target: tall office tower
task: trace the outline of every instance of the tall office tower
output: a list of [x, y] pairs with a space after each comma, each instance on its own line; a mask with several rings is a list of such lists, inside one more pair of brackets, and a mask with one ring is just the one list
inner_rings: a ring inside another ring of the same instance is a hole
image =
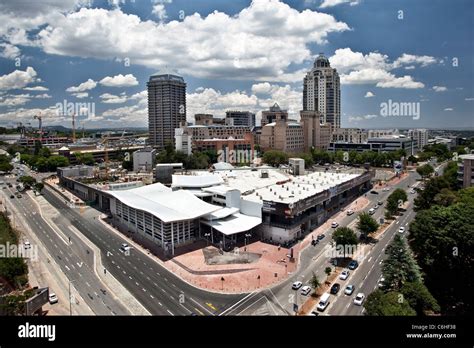
[[268, 111], [262, 111], [262, 115], [261, 124], [262, 127], [266, 125], [267, 124], [272, 123], [278, 120], [282, 120], [287, 121], [288, 119], [288, 114], [287, 110], [282, 110], [279, 105], [276, 102], [274, 105], [270, 107]]
[[304, 151], [309, 151], [313, 148], [326, 150], [329, 146], [331, 140], [332, 126], [330, 123], [321, 123], [321, 114], [317, 111], [300, 111], [300, 122], [302, 126], [303, 130], [304, 146]]
[[322, 53], [315, 60], [313, 68], [309, 71], [304, 79], [303, 100], [303, 111], [320, 111], [322, 118], [322, 123], [330, 123], [333, 129], [337, 129], [341, 127], [340, 84], [340, 79], [336, 69], [331, 68], [329, 61]]
[[254, 127], [255, 125], [255, 113], [253, 113], [246, 111], [226, 111], [226, 124], [230, 125], [239, 126], [243, 126]]
[[186, 123], [186, 84], [183, 78], [179, 76], [167, 73], [158, 73], [151, 76], [147, 84], [148, 90], [148, 111], [149, 143], [150, 145], [159, 149], [163, 149], [168, 142], [174, 143], [175, 129]]

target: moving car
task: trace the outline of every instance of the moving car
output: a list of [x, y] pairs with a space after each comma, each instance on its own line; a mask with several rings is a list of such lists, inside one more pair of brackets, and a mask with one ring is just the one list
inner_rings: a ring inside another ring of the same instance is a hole
[[375, 210], [377, 210], [379, 206], [377, 203], [373, 208]]
[[358, 293], [355, 298], [354, 300], [354, 304], [357, 305], [361, 306], [365, 298], [365, 295], [362, 293]]
[[348, 215], [346, 216], [349, 216], [355, 213], [354, 212], [354, 211], [350, 209], [349, 209], [346, 214]]
[[385, 281], [384, 277], [381, 277], [378, 283], [378, 287], [381, 288], [383, 288], [385, 284], [384, 281]]
[[315, 316], [319, 316], [319, 313], [314, 311], [312, 311], [310, 315]]
[[322, 312], [323, 311], [326, 309], [330, 302], [329, 299], [330, 299], [330, 295], [329, 293], [325, 293], [321, 296], [320, 301], [317, 306], [317, 310]]
[[10, 195], [10, 198], [13, 199], [16, 197], [14, 195]]
[[377, 191], [373, 190], [371, 190], [370, 193], [373, 194], [379, 194]]
[[375, 213], [375, 209], [374, 208], [370, 208], [372, 209], [369, 209], [368, 213], [371, 215], [373, 215]]
[[49, 303], [51, 304], [58, 303], [58, 299], [57, 295], [53, 292], [49, 293]]
[[384, 203], [382, 201], [378, 201], [377, 204], [378, 205], [380, 206]]
[[404, 233], [405, 231], [405, 227], [400, 227], [398, 231], [400, 233]]
[[311, 287], [309, 286], [304, 286], [303, 288], [302, 286], [301, 293], [301, 294], [306, 296], [307, 295], [311, 292]]
[[355, 288], [355, 286], [353, 285], [349, 285], [345, 288], [344, 292], [346, 295], [350, 295], [354, 292]]
[[346, 280], [349, 276], [350, 272], [348, 270], [344, 270], [344, 272], [343, 270], [339, 277], [342, 280]]
[[122, 243], [121, 246], [120, 250], [124, 252], [126, 252], [130, 250], [132, 248], [126, 243]]
[[351, 270], [355, 270], [358, 266], [358, 262], [355, 260], [353, 260], [349, 263], [348, 268]]
[[334, 283], [336, 284], [333, 284], [330, 290], [331, 295], [332, 294], [336, 294], [338, 293], [340, 289], [340, 284], [338, 283]]
[[321, 234], [317, 236], [317, 238], [318, 240], [322, 240], [325, 236], [325, 234]]
[[315, 246], [316, 245], [319, 243], [319, 239], [314, 239], [311, 241], [311, 245]]
[[17, 198], [21, 198], [23, 196], [21, 194], [17, 194], [16, 196]]
[[24, 243], [24, 249], [26, 250], [31, 248], [31, 245], [29, 241], [27, 239]]
[[299, 289], [302, 285], [302, 282], [301, 281], [297, 281], [292, 284], [292, 289], [295, 290]]
[[335, 221], [333, 221], [331, 225], [332, 228], [336, 228], [340, 225]]

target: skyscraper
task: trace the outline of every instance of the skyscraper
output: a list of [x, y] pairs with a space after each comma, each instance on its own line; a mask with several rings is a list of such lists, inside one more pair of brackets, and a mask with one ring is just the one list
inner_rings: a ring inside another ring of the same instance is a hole
[[340, 79], [336, 69], [331, 68], [329, 61], [322, 53], [315, 60], [313, 68], [309, 71], [304, 79], [303, 100], [303, 111], [319, 111], [321, 115], [321, 123], [330, 123], [333, 129], [341, 128], [340, 118], [341, 116], [340, 97]]
[[151, 76], [147, 84], [148, 90], [148, 110], [149, 142], [150, 145], [162, 150], [169, 141], [174, 145], [174, 141], [175, 129], [180, 127], [181, 124], [186, 122], [186, 84], [182, 77], [168, 73], [158, 73]]

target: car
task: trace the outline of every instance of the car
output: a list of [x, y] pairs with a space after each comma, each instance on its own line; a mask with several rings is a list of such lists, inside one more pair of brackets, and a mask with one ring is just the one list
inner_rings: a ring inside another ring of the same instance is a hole
[[344, 292], [346, 295], [350, 295], [354, 292], [355, 288], [355, 286], [353, 285], [349, 285], [345, 288]]
[[122, 243], [120, 249], [121, 251], [126, 252], [130, 250], [132, 248], [126, 243]]
[[383, 288], [385, 285], [385, 278], [383, 277], [381, 277], [378, 282], [378, 286], [379, 288]]
[[16, 197], [18, 198], [22, 198], [22, 195], [21, 194], [17, 194]]
[[405, 231], [405, 227], [400, 227], [398, 231], [400, 233], [404, 233]]
[[370, 193], [373, 194], [379, 194], [377, 191], [373, 190], [371, 190]]
[[14, 195], [10, 195], [10, 198], [13, 199], [16, 197]]
[[314, 311], [312, 311], [310, 315], [315, 316], [319, 316], [319, 313]]
[[57, 295], [53, 292], [49, 293], [49, 303], [52, 304], [58, 303], [58, 299]]
[[7, 189], [7, 186], [3, 186], [2, 189]]
[[27, 239], [24, 243], [24, 249], [26, 250], [31, 248], [31, 245], [29, 241]]
[[362, 293], [358, 293], [354, 299], [354, 304], [357, 305], [361, 306], [365, 298], [365, 295]]
[[411, 191], [410, 189], [410, 194], [415, 194], [416, 192], [413, 188]]
[[354, 214], [354, 211], [350, 209], [346, 212], [347, 216], [353, 215], [351, 214]]
[[349, 276], [350, 272], [348, 270], [344, 270], [344, 272], [343, 270], [339, 277], [342, 280], [346, 280]]
[[311, 291], [311, 287], [309, 286], [303, 286], [301, 289], [301, 294], [307, 296]]
[[389, 191], [389, 187], [384, 187], [386, 188], [383, 188], [384, 193], [385, 192]]
[[351, 270], [355, 270], [358, 266], [358, 262], [355, 260], [353, 260], [349, 263], [348, 268]]
[[377, 210], [379, 206], [379, 205], [376, 204], [373, 208], [375, 210]]
[[330, 295], [329, 293], [325, 293], [321, 296], [320, 301], [317, 306], [317, 310], [321, 312], [325, 310], [329, 304], [330, 302]]
[[340, 225], [335, 221], [334, 220], [331, 224], [332, 229], [333, 228], [336, 228]]
[[375, 209], [371, 208], [370, 208], [368, 212], [371, 216], [372, 215], [375, 213]]
[[302, 286], [302, 282], [301, 281], [297, 281], [292, 284], [292, 288], [293, 290], [297, 290]]
[[338, 283], [334, 283], [336, 284], [333, 284], [330, 290], [331, 295], [332, 294], [336, 294], [338, 293], [340, 289], [340, 284]]
[[319, 243], [319, 239], [314, 239], [311, 241], [311, 245], [315, 246], [316, 245]]
[[378, 201], [377, 204], [379, 206], [383, 205], [383, 202], [382, 201]]

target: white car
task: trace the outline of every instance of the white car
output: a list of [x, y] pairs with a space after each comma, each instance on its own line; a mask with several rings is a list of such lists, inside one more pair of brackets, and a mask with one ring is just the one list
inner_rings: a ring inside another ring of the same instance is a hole
[[292, 288], [293, 290], [297, 290], [302, 286], [302, 282], [301, 281], [297, 281], [292, 284]]
[[358, 293], [354, 299], [354, 304], [357, 305], [361, 306], [365, 298], [365, 295], [362, 293]]
[[355, 213], [354, 212], [354, 211], [349, 209], [346, 214], [348, 215], [346, 216], [349, 216]]
[[31, 245], [29, 241], [27, 239], [24, 243], [24, 249], [26, 250], [31, 248]]
[[378, 287], [380, 288], [384, 287], [385, 283], [384, 285], [385, 278], [383, 277], [381, 277], [378, 283]]
[[385, 192], [390, 190], [388, 189], [390, 188], [386, 187], [382, 189], [384, 190], [382, 191], [386, 191]]
[[340, 225], [335, 221], [333, 221], [331, 225], [332, 228], [336, 228]]
[[413, 188], [411, 191], [410, 189], [410, 194], [415, 194], [416, 192]]
[[132, 248], [126, 243], [122, 243], [121, 246], [120, 250], [124, 252], [126, 252], [130, 250]]
[[370, 208], [372, 209], [369, 209], [368, 213], [371, 215], [373, 215], [375, 213], [375, 209], [374, 208]]
[[304, 286], [303, 288], [302, 286], [301, 293], [301, 294], [306, 296], [307, 295], [311, 292], [311, 287], [309, 286]]
[[58, 303], [58, 298], [56, 294], [52, 292], [50, 293], [49, 294], [49, 303], [51, 304]]
[[348, 270], [344, 270], [344, 272], [343, 270], [339, 277], [342, 280], [346, 280], [349, 276], [350, 272]]
[[355, 288], [355, 286], [353, 285], [349, 285], [345, 288], [344, 292], [346, 295], [350, 295], [354, 292]]
[[405, 231], [405, 227], [400, 227], [398, 231], [400, 233], [404, 233]]

